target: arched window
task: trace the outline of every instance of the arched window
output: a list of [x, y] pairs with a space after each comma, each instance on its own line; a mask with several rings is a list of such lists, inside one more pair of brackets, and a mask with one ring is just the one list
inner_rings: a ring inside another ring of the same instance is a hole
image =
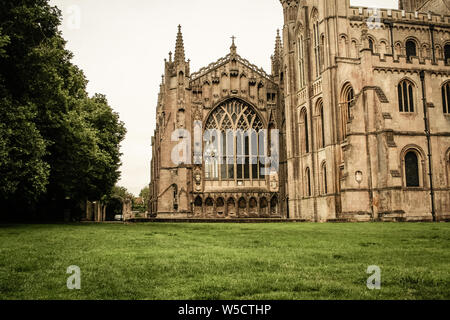
[[343, 140], [347, 138], [348, 132], [348, 128], [347, 124], [348, 124], [350, 118], [350, 114], [351, 106], [353, 105], [355, 97], [354, 95], [354, 91], [351, 85], [350, 84], [346, 84], [343, 89], [341, 95], [341, 100], [340, 107], [341, 105], [342, 134], [342, 138]]
[[450, 114], [450, 81], [448, 82], [446, 82], [442, 87], [442, 94], [443, 112], [445, 114]]
[[450, 56], [450, 44], [446, 44], [444, 48], [444, 54], [445, 62], [446, 64], [450, 64], [450, 60], [449, 62]]
[[313, 19], [312, 17], [313, 24], [313, 28], [312, 33], [313, 31], [312, 39], [313, 37], [313, 42], [315, 61], [315, 74], [317, 78], [320, 76], [321, 68], [321, 60], [320, 55], [321, 57], [319, 28], [318, 15], [317, 10], [313, 10]]
[[311, 178], [310, 171], [309, 167], [307, 167], [305, 173], [305, 196], [307, 197], [311, 197], [312, 195], [311, 182]]
[[406, 41], [406, 52], [407, 60], [410, 61], [411, 61], [411, 57], [416, 57], [417, 55], [417, 47], [415, 41], [411, 40], [407, 40], [409, 41]]
[[326, 144], [325, 143], [325, 128], [324, 115], [323, 104], [323, 100], [319, 100], [318, 105], [317, 103], [318, 121], [318, 129], [317, 127], [318, 133], [318, 143], [319, 149], [324, 148]]
[[406, 79], [401, 81], [398, 85], [398, 91], [399, 111], [402, 112], [414, 112], [415, 108], [414, 107], [414, 84]]
[[300, 89], [304, 88], [306, 84], [305, 77], [305, 69], [304, 50], [304, 44], [303, 35], [301, 35], [299, 39], [298, 49], [299, 51], [299, 87]]
[[321, 167], [321, 171], [322, 185], [322, 194], [326, 195], [327, 193], [328, 195], [328, 188], [327, 173], [327, 169], [326, 162], [324, 162]]
[[369, 38], [369, 48], [372, 53], [374, 53], [374, 43], [373, 39]]
[[308, 118], [306, 108], [303, 108], [300, 114], [300, 130], [301, 138], [300, 136], [301, 144], [301, 149], [303, 154], [305, 153], [309, 153], [309, 137], [308, 122]]
[[410, 151], [406, 153], [404, 161], [405, 165], [405, 172], [406, 186], [409, 187], [420, 187], [419, 161], [418, 154], [414, 151]]
[[256, 180], [265, 178], [264, 170], [260, 170], [260, 159], [259, 155], [265, 154], [263, 150], [259, 150], [260, 147], [265, 146], [263, 131], [264, 126], [262, 121], [254, 109], [248, 104], [238, 99], [230, 99], [217, 107], [211, 114], [206, 122], [205, 133], [205, 178], [208, 180]]

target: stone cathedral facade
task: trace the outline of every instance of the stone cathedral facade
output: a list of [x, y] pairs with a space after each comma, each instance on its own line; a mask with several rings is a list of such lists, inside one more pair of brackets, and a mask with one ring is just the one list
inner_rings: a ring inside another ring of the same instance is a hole
[[[270, 76], [238, 55], [234, 41], [227, 56], [191, 75], [185, 56], [181, 30], [177, 37], [175, 55], [167, 60], [157, 108], [157, 128], [152, 141], [153, 151], [150, 207], [152, 215], [162, 218], [284, 218], [319, 222], [338, 221], [446, 220], [450, 218], [450, 4], [448, 0], [400, 0], [398, 10], [352, 7], [349, 0], [280, 0], [285, 17], [282, 38], [277, 37]], [[228, 152], [219, 152], [220, 157], [230, 161], [219, 161], [204, 134], [209, 128], [224, 132], [228, 128], [259, 131], [267, 130], [268, 134], [259, 136], [266, 142], [265, 153], [270, 155], [271, 132], [279, 131], [279, 149], [270, 159], [280, 164], [276, 171], [261, 174], [261, 162], [245, 160], [257, 157], [251, 142], [236, 143], [236, 138], [215, 138]], [[178, 152], [186, 156], [183, 162], [176, 164], [171, 160], [179, 142], [187, 136], [201, 131], [201, 140], [190, 139], [190, 147]], [[202, 145], [204, 158], [194, 150]]]

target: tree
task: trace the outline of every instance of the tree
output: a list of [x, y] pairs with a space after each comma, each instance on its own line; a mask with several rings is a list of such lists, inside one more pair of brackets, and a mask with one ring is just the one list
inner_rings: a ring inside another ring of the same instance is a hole
[[[82, 71], [71, 63], [72, 53], [65, 49], [65, 41], [58, 30], [61, 20], [61, 12], [48, 4], [48, 0], [3, 0], [0, 15], [0, 182], [0, 199], [24, 204], [28, 210], [31, 203], [45, 211], [50, 207], [60, 210], [65, 199], [70, 198], [74, 202], [88, 200], [97, 200], [109, 195], [120, 176], [120, 144], [126, 133], [125, 126], [109, 105], [105, 96], [99, 94], [89, 97], [86, 90], [87, 81]], [[21, 200], [26, 199], [27, 204]]]
[[149, 186], [145, 186], [141, 191], [139, 195], [143, 200], [144, 202], [145, 210], [148, 211], [149, 207], [150, 195], [150, 191]]

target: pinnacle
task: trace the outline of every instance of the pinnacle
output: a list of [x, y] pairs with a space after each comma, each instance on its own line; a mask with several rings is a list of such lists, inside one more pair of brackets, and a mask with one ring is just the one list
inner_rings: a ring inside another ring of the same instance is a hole
[[181, 30], [181, 25], [178, 25], [178, 33], [177, 35], [175, 53], [174, 60], [176, 63], [185, 62], [185, 53], [184, 49], [183, 36]]

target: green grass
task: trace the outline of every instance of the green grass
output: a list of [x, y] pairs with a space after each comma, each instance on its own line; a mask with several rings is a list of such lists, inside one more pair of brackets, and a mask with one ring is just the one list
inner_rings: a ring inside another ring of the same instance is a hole
[[[291, 224], [139, 224], [133, 225], [109, 224], [41, 225], [0, 225], [0, 299], [258, 299], [450, 299], [450, 225], [425, 223], [410, 224], [382, 223], [350, 224]], [[371, 264], [382, 268], [382, 290], [368, 290], [366, 286], [368, 275], [366, 271]], [[74, 264], [81, 268], [81, 290], [68, 290], [66, 268]]]

